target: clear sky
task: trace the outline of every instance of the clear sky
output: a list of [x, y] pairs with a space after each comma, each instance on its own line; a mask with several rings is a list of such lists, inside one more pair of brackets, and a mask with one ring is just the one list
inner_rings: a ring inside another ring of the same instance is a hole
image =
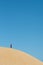
[[3, 47], [9, 47], [10, 43], [14, 44], [13, 45], [13, 48], [15, 48], [30, 54], [34, 56], [42, 61], [43, 61], [43, 0], [0, 0], [0, 46]]

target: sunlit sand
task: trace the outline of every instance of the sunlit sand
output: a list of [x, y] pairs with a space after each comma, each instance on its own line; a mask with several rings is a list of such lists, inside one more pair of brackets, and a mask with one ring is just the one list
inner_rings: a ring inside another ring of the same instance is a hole
[[33, 57], [32, 56], [18, 50], [13, 49], [9, 48], [4, 48], [0, 47], [0, 65], [43, 65], [43, 63], [37, 59]]

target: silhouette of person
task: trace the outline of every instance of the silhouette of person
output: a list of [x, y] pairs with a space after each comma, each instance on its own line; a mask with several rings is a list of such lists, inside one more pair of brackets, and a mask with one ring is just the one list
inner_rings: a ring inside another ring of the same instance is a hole
[[12, 44], [10, 44], [10, 48], [12, 48]]

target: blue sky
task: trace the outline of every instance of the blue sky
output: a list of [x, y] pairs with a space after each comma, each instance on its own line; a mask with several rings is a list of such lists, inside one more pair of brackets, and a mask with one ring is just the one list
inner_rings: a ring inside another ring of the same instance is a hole
[[42, 61], [43, 61], [43, 0], [0, 0], [0, 46], [3, 47], [9, 47], [10, 43], [14, 44], [13, 45], [13, 48], [15, 48], [30, 54], [35, 57]]

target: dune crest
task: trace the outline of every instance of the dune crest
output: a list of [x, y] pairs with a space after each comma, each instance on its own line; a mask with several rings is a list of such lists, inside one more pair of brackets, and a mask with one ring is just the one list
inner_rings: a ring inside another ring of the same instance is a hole
[[43, 65], [43, 63], [37, 59], [25, 53], [18, 50], [13, 49], [9, 48], [1, 48], [0, 46], [0, 65]]

